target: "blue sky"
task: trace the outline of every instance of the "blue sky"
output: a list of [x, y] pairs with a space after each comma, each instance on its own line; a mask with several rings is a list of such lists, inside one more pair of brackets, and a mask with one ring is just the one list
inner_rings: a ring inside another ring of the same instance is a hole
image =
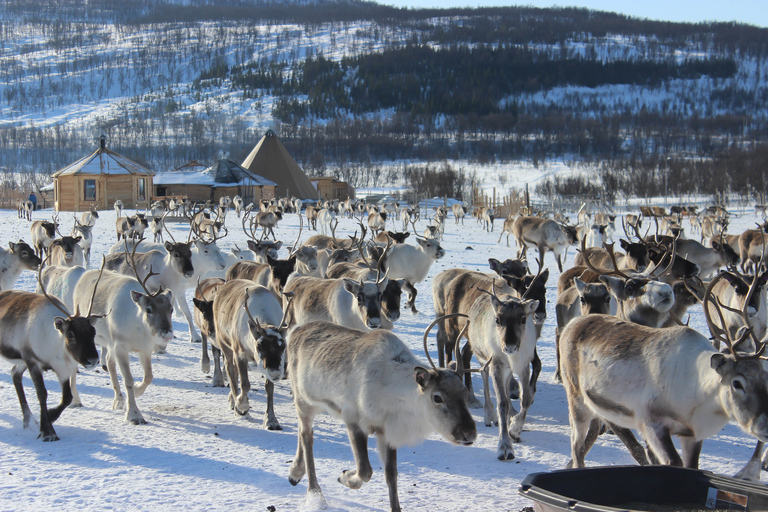
[[[768, 28], [768, 0], [646, 0], [638, 1], [580, 0], [555, 1], [528, 0], [517, 5], [529, 5], [538, 7], [565, 6], [584, 7], [597, 10], [617, 12], [635, 17], [659, 20], [689, 22], [714, 21], [736, 21]], [[403, 7], [449, 7], [506, 6], [513, 5], [510, 1], [496, 0], [378, 0], [378, 3]]]

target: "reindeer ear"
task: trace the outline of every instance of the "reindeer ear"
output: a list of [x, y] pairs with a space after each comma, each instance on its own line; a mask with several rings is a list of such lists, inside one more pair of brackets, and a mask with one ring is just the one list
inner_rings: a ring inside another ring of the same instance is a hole
[[247, 240], [247, 245], [248, 249], [254, 252], [257, 252], [258, 247], [255, 241], [251, 240]]
[[145, 295], [135, 290], [131, 290], [130, 294], [132, 299], [136, 304], [140, 304], [141, 300], [144, 296]]
[[281, 249], [283, 245], [283, 243], [282, 241], [278, 241], [274, 243], [274, 247], [276, 251]]
[[350, 279], [344, 278], [343, 282], [344, 286], [345, 289], [351, 294], [356, 296], [359, 290], [359, 285], [360, 284], [355, 281]]
[[577, 277], [575, 278], [574, 279], [574, 283], [576, 287], [579, 294], [581, 296], [586, 285], [586, 283]]
[[610, 292], [617, 300], [621, 301], [626, 300], [627, 296], [625, 288], [625, 282], [621, 279], [610, 276], [600, 276], [599, 279], [602, 282], [607, 286]]
[[502, 265], [500, 261], [494, 258], [489, 258], [488, 260], [490, 269], [500, 275], [501, 275]]
[[720, 353], [716, 353], [711, 356], [710, 362], [711, 368], [715, 370], [721, 377], [723, 377], [732, 370], [733, 366], [735, 362], [733, 358], [729, 357], [724, 354]]
[[549, 276], [549, 270], [548, 268], [541, 272], [541, 273], [538, 279], [542, 281], [542, 284], [546, 284], [547, 281]]
[[425, 390], [432, 380], [432, 377], [429, 372], [426, 368], [417, 365], [414, 369], [415, 378], [416, 382], [422, 391]]
[[56, 316], [58, 317], [55, 317], [53, 322], [56, 329], [60, 331], [62, 334], [65, 332], [67, 320], [62, 317]]
[[630, 242], [626, 240], [622, 239], [620, 239], [620, 244], [622, 248], [627, 252], [630, 245]]
[[538, 307], [539, 303], [539, 301], [538, 300], [530, 299], [531, 300], [526, 300], [524, 303], [525, 313], [528, 314], [534, 313]]

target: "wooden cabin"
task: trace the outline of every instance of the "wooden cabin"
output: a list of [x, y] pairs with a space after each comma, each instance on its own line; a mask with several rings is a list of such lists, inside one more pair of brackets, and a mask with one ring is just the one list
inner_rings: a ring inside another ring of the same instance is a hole
[[226, 196], [233, 197], [237, 195], [243, 198], [245, 204], [257, 203], [262, 199], [274, 199], [276, 184], [256, 174], [228, 159], [224, 158], [207, 168], [203, 169], [187, 165], [172, 171], [157, 174], [154, 179], [157, 200], [166, 197], [187, 197], [193, 202], [208, 202], [217, 203], [220, 198]]
[[337, 200], [342, 201], [355, 198], [355, 189], [346, 182], [341, 181], [331, 177], [313, 177], [309, 180], [315, 187], [320, 199], [325, 200]]
[[60, 170], [53, 174], [54, 210], [59, 211], [84, 211], [95, 205], [98, 210], [111, 209], [117, 199], [122, 200], [125, 208], [148, 209], [153, 199], [153, 172], [141, 165], [107, 148], [105, 136], [101, 136], [99, 148], [89, 155]]

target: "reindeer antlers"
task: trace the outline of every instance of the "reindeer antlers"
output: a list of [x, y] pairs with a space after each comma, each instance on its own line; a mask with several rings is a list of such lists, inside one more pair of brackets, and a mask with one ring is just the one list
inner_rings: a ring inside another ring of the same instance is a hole
[[158, 289], [154, 294], [150, 292], [146, 285], [149, 278], [160, 274], [154, 273], [151, 266], [143, 281], [139, 276], [135, 261], [135, 254], [138, 246], [144, 239], [143, 234], [139, 239], [134, 241], [134, 245], [132, 250], [130, 253], [130, 261], [129, 261], [127, 240], [124, 238], [125, 251], [126, 257], [126, 263], [133, 269], [135, 277], [146, 293], [150, 297], [157, 297], [163, 290], [161, 286]]

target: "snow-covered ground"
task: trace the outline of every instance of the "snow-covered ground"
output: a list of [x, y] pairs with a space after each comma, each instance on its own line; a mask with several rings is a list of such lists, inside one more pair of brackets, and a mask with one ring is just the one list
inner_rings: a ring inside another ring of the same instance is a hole
[[[288, 468], [296, 449], [297, 422], [287, 380], [276, 387], [276, 413], [284, 429], [278, 432], [261, 429], [265, 403], [263, 380], [252, 372], [251, 419], [236, 418], [227, 405], [228, 388], [211, 388], [211, 376], [200, 372], [200, 345], [191, 343], [185, 321], [174, 317], [175, 337], [166, 354], [153, 356], [154, 381], [137, 402], [149, 424], [137, 426], [123, 422], [124, 412], [111, 410], [113, 395], [107, 373], [100, 369], [83, 371], [77, 378], [84, 408], [67, 408], [55, 425], [60, 441], [46, 444], [37, 439], [37, 428], [24, 429], [16, 395], [10, 376], [10, 363], [0, 359], [0, 510], [201, 510], [314, 510], [318, 503], [306, 501], [306, 478], [295, 488], [288, 483]], [[398, 457], [400, 499], [405, 510], [518, 510], [532, 504], [515, 493], [520, 481], [529, 473], [562, 469], [569, 458], [569, 430], [565, 392], [554, 380], [555, 285], [559, 274], [550, 254], [544, 261], [550, 270], [547, 319], [538, 347], [543, 366], [537, 393], [513, 461], [501, 462], [495, 458], [498, 429], [483, 427], [481, 410], [473, 410], [480, 436], [472, 447], [457, 447], [434, 435], [420, 445], [400, 450]], [[434, 316], [430, 283], [440, 271], [455, 267], [486, 271], [488, 257], [501, 259], [514, 256], [514, 249], [497, 243], [500, 222], [493, 233], [484, 233], [470, 217], [462, 228], [449, 219], [443, 244], [447, 255], [433, 266], [428, 279], [418, 285], [417, 316], [404, 311], [394, 330], [425, 363], [420, 336]], [[388, 493], [373, 439], [370, 444], [374, 478], [359, 490], [350, 490], [335, 481], [342, 470], [355, 466], [345, 428], [338, 420], [322, 414], [315, 422], [315, 455], [319, 480], [330, 510], [388, 510]], [[730, 475], [741, 468], [754, 449], [754, 440], [731, 424], [703, 445], [701, 468]], [[587, 457], [588, 466], [635, 464], [616, 437], [603, 435]], [[18, 220], [14, 211], [0, 211], [0, 241], [29, 240], [29, 222]], [[95, 226], [94, 262], [114, 241], [114, 212], [102, 212]], [[298, 233], [298, 218], [289, 214], [277, 230], [289, 247]], [[755, 217], [745, 215], [730, 222], [733, 233], [754, 226]], [[245, 235], [233, 228], [221, 245], [244, 247]], [[50, 404], [59, 403], [59, 388], [52, 374], [47, 376]], [[39, 410], [31, 381], [25, 374], [24, 385], [35, 417]], [[25, 271], [16, 288], [34, 290], [35, 275]], [[346, 238], [357, 226], [352, 220], [342, 220], [336, 235]], [[704, 317], [698, 310], [692, 314], [691, 326], [706, 333]], [[176, 239], [182, 238], [184, 223], [172, 224]], [[133, 374], [142, 375], [137, 358], [132, 359]], [[35, 212], [34, 219], [49, 218], [51, 211]], [[61, 214], [68, 231], [72, 214]], [[430, 338], [432, 355], [436, 357], [433, 333]], [[567, 264], [572, 264], [574, 251], [570, 249]], [[474, 388], [483, 387], [478, 376]], [[424, 230], [424, 219], [416, 228]]]

